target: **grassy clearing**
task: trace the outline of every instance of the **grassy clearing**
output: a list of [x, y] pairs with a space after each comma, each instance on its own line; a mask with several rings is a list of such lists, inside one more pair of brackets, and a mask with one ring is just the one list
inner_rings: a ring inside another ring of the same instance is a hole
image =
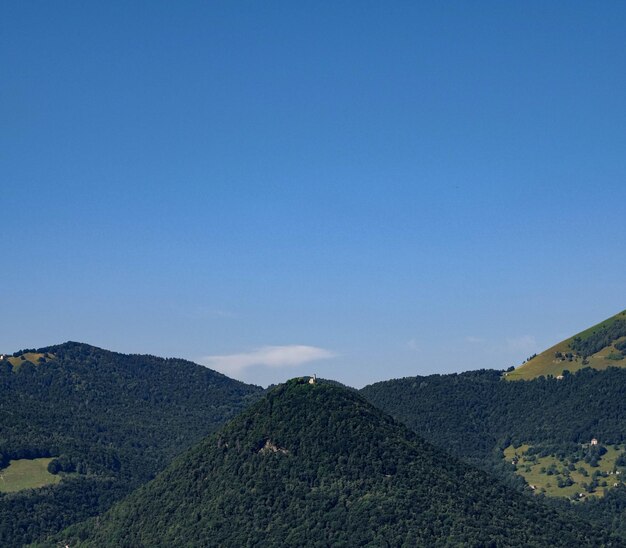
[[[523, 477], [527, 484], [534, 487], [535, 493], [543, 493], [548, 496], [573, 498], [600, 497], [604, 496], [605, 490], [613, 488], [617, 484], [626, 484], [626, 467], [616, 466], [616, 461], [620, 454], [625, 450], [625, 446], [605, 446], [606, 452], [598, 461], [596, 467], [582, 460], [577, 460], [570, 457], [560, 458], [556, 454], [540, 457], [536, 455], [532, 456], [528, 454], [529, 445], [523, 445], [517, 448], [510, 446], [504, 450], [504, 457], [506, 461], [515, 464], [517, 474]], [[582, 493], [584, 497], [578, 497]]]
[[59, 483], [61, 480], [60, 476], [48, 473], [47, 467], [52, 458], [40, 458], [36, 459], [23, 459], [10, 461], [8, 468], [0, 470], [0, 492], [16, 492], [21, 490], [38, 488], [47, 485]]
[[505, 380], [530, 380], [538, 377], [551, 375], [556, 377], [562, 374], [564, 370], [568, 370], [572, 373], [586, 367], [603, 370], [609, 367], [626, 367], [626, 359], [618, 361], [607, 359], [608, 355], [615, 351], [613, 346], [608, 346], [588, 358], [584, 365], [582, 358], [576, 356], [570, 361], [566, 359], [559, 359], [555, 356], [558, 351], [564, 355], [571, 352], [570, 345], [575, 336], [585, 339], [601, 328], [609, 326], [619, 319], [626, 320], [626, 310], [608, 319], [585, 330], [561, 342], [539, 354], [531, 360], [523, 364], [505, 375]]
[[19, 368], [21, 364], [25, 361], [29, 361], [36, 365], [43, 362], [39, 361], [44, 359], [43, 363], [50, 360], [50, 359], [54, 359], [54, 355], [48, 353], [48, 357], [42, 353], [38, 353], [28, 352], [16, 357], [11, 356], [6, 358], [13, 367], [15, 369]]

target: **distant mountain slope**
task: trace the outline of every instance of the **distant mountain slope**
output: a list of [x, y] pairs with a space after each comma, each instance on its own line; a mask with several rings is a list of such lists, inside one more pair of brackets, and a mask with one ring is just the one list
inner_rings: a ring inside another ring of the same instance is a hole
[[[610, 368], [603, 371], [584, 369], [560, 379], [542, 377], [524, 382], [503, 382], [500, 371], [487, 370], [445, 375], [434, 375], [390, 380], [364, 387], [360, 393], [375, 405], [387, 412], [442, 449], [495, 474], [512, 485], [523, 486], [521, 478], [514, 476], [514, 466], [503, 458], [503, 448], [527, 444], [551, 452], [555, 450], [571, 455], [596, 437], [601, 445], [625, 444], [626, 440], [626, 369]], [[613, 527], [626, 537], [626, 488], [613, 488], [612, 480], [607, 501], [576, 503], [576, 508], [584, 517], [592, 514], [597, 523], [608, 528]], [[553, 483], [556, 487], [556, 474]]]
[[173, 462], [161, 475], [129, 496], [103, 516], [72, 528], [55, 539], [73, 546], [124, 546], [143, 547], [174, 546], [433, 546], [602, 546], [608, 538], [581, 520], [569, 520], [529, 498], [500, 486], [485, 474], [446, 455], [362, 399], [356, 392], [329, 384], [310, 384], [295, 379], [277, 388], [222, 429]]
[[0, 494], [0, 545], [14, 547], [34, 540], [101, 511], [162, 469], [174, 456], [214, 430], [261, 395], [262, 389], [236, 381], [199, 365], [183, 360], [121, 354], [78, 343], [68, 343], [14, 356], [0, 361], [0, 469], [14, 459], [54, 457], [49, 469], [64, 476], [58, 485], [10, 494]]
[[622, 311], [614, 316], [577, 334], [559, 343], [539, 354], [504, 376], [508, 380], [527, 380], [541, 376], [551, 375], [555, 377], [563, 374], [564, 369], [573, 372], [587, 366], [601, 371], [611, 366], [626, 367], [626, 311]]
[[376, 383], [363, 388], [359, 392], [375, 405], [390, 414], [433, 443], [460, 457], [479, 463], [494, 454], [494, 450], [505, 447], [511, 443], [551, 444], [588, 443], [594, 436], [604, 443], [626, 443], [626, 369], [612, 368], [604, 371], [582, 370], [561, 380], [541, 378], [522, 383], [502, 382], [500, 371], [486, 370], [456, 374], [409, 377]]

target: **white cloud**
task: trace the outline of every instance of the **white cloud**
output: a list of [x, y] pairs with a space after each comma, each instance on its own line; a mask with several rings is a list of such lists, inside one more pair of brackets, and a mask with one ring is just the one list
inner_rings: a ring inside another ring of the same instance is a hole
[[302, 345], [286, 345], [284, 346], [265, 346], [246, 353], [223, 355], [206, 356], [199, 359], [199, 363], [228, 375], [234, 375], [248, 368], [256, 366], [264, 366], [274, 368], [292, 367], [318, 360], [331, 358], [337, 355], [329, 350], [317, 347]]
[[464, 338], [465, 342], [472, 344], [480, 344], [485, 342], [484, 339], [478, 337], [472, 336], [467, 336]]

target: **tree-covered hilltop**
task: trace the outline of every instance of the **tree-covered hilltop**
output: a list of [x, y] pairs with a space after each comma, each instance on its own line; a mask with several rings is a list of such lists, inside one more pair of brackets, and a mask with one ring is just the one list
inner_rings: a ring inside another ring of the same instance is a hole
[[[587, 368], [559, 379], [542, 377], [525, 382], [506, 382], [501, 379], [502, 372], [487, 370], [447, 375], [436, 375], [399, 379], [377, 383], [364, 388], [359, 392], [375, 405], [381, 408], [442, 449], [492, 472], [511, 485], [523, 486], [522, 477], [514, 475], [514, 465], [503, 460], [502, 450], [509, 446], [531, 445], [538, 452], [572, 456], [595, 437], [601, 445], [625, 444], [626, 440], [626, 369], [612, 367], [602, 372]], [[603, 500], [592, 500], [574, 504], [574, 509], [606, 529], [612, 529], [626, 538], [626, 523], [623, 519], [626, 503], [626, 489], [622, 487], [610, 488]]]
[[[0, 546], [19, 546], [60, 530], [70, 524], [101, 512], [141, 483], [150, 479], [170, 462], [174, 456], [214, 430], [261, 395], [261, 388], [242, 383], [188, 361], [139, 355], [124, 355], [77, 343], [67, 343], [30, 352], [22, 352], [0, 362], [0, 469], [15, 459], [54, 457], [48, 470], [64, 475], [60, 484], [29, 491], [0, 495]], [[40, 356], [34, 363], [22, 356]]]
[[457, 456], [480, 461], [493, 454], [494, 448], [515, 444], [550, 444], [587, 443], [594, 437], [605, 443], [624, 443], [626, 439], [626, 406], [624, 400], [626, 389], [626, 369], [611, 368], [604, 371], [585, 369], [559, 380], [540, 378], [531, 381], [510, 383], [501, 380], [502, 372], [491, 370], [475, 371], [457, 374], [410, 377], [380, 382], [365, 387], [359, 392], [371, 402], [407, 425], [431, 442]]
[[103, 516], [71, 528], [54, 539], [72, 546], [227, 546], [523, 546], [601, 546], [609, 539], [582, 520], [571, 520], [525, 496], [502, 486], [480, 471], [446, 455], [367, 402], [353, 391], [332, 385], [295, 380], [278, 387], [223, 428], [177, 459], [152, 481], [141, 487]]

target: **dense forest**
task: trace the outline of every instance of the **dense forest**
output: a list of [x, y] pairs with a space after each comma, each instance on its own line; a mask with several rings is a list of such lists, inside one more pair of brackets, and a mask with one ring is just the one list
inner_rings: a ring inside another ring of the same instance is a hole
[[144, 485], [100, 518], [75, 526], [55, 539], [76, 546], [437, 546], [463, 545], [482, 546], [592, 546], [611, 545], [609, 537], [582, 520], [565, 516], [492, 480], [483, 472], [450, 457], [367, 402], [354, 391], [329, 384], [313, 384], [296, 380], [278, 387], [223, 428], [177, 459], [156, 479]]
[[101, 512], [139, 485], [153, 477], [179, 453], [213, 431], [261, 395], [261, 388], [244, 384], [188, 361], [136, 355], [124, 355], [76, 343], [67, 344], [35, 350], [45, 356], [36, 363], [19, 359], [17, 367], [3, 359], [0, 366], [0, 469], [14, 459], [54, 457], [48, 470], [64, 475], [60, 484], [39, 489], [0, 495], [0, 546], [19, 546], [60, 530], [70, 524]]
[[406, 378], [381, 382], [363, 388], [360, 393], [373, 403], [403, 422], [430, 441], [455, 455], [478, 462], [493, 454], [494, 450], [511, 444], [532, 443], [585, 443], [595, 437], [607, 444], [626, 442], [626, 407], [623, 396], [626, 391], [626, 369], [610, 368], [605, 371], [598, 371], [587, 368], [559, 380], [551, 378], [539, 378], [531, 381], [502, 382], [502, 372], [491, 370], [474, 371], [458, 374]]
[[[502, 449], [510, 445], [518, 446], [524, 443], [550, 450], [557, 448], [570, 452], [595, 437], [604, 445], [626, 442], [626, 370], [612, 367], [603, 372], [587, 368], [570, 375], [566, 373], [561, 380], [541, 377], [530, 381], [507, 382], [502, 380], [502, 371], [485, 370], [456, 374], [404, 378], [373, 384], [362, 389], [361, 394], [443, 450], [487, 470], [512, 486], [522, 487], [524, 481], [513, 473], [514, 467], [502, 460]], [[603, 526], [613, 525], [626, 539], [626, 488], [611, 489], [605, 500], [594, 500], [574, 505], [559, 500], [550, 504], [573, 506], [581, 515], [590, 516]]]

